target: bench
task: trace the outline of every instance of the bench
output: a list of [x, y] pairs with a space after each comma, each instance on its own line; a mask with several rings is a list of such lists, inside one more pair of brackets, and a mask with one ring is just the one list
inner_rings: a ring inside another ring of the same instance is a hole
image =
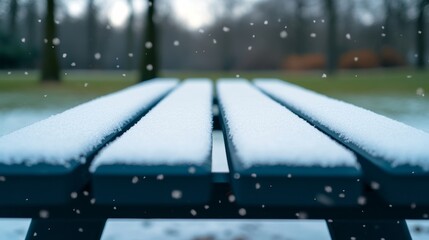
[[[404, 219], [425, 219], [429, 217], [429, 195], [426, 187], [429, 183], [429, 134], [355, 106], [316, 93], [276, 79], [256, 79], [251, 82], [243, 79], [219, 79], [215, 86], [210, 79], [191, 79], [181, 82], [176, 79], [155, 79], [91, 101], [7, 135], [0, 138], [0, 218], [33, 218], [26, 239], [100, 239], [107, 218], [263, 219], [325, 219], [332, 239], [411, 239]], [[217, 171], [212, 160], [212, 130], [222, 130], [229, 170]]]

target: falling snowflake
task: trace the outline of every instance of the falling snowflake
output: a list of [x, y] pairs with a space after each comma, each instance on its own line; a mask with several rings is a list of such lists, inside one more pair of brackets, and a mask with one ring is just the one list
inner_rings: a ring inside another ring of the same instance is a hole
[[284, 30], [280, 32], [280, 37], [284, 39], [285, 38], [288, 36], [288, 33]]
[[265, 20], [264, 23], [264, 25], [268, 25], [268, 20]]
[[417, 87], [416, 94], [419, 96], [424, 97], [425, 96], [425, 92], [423, 88], [419, 87], [418, 89]]
[[332, 188], [331, 186], [325, 186], [324, 190], [326, 191], [324, 192], [331, 193], [333, 189]]
[[49, 218], [49, 212], [46, 210], [40, 210], [39, 213], [39, 217], [44, 219]]
[[240, 216], [245, 216], [247, 213], [246, 209], [242, 208], [240, 208], [238, 212]]
[[78, 197], [78, 193], [76, 192], [72, 192], [70, 195], [72, 199], [76, 199]]
[[316, 38], [317, 34], [316, 36], [316, 33], [312, 33], [311, 32], [310, 37], [315, 38]]
[[225, 32], [229, 32], [230, 30], [230, 28], [225, 26], [223, 28], [224, 33]]
[[139, 179], [137, 176], [135, 176], [133, 177], [131, 182], [134, 184], [138, 183]]
[[52, 40], [52, 44], [56, 46], [60, 44], [61, 42], [59, 38], [55, 38], [53, 39]]
[[177, 40], [176, 39], [173, 43], [174, 46], [179, 46], [180, 44], [181, 43]]
[[182, 191], [178, 190], [173, 190], [171, 193], [171, 197], [174, 199], [181, 199], [183, 195]]
[[149, 41], [145, 43], [145, 47], [148, 49], [151, 49], [153, 46], [152, 42], [149, 42]]
[[346, 39], [350, 40], [351, 39], [351, 35], [352, 34], [348, 33], [345, 35]]
[[94, 58], [97, 60], [100, 60], [101, 58], [101, 53], [98, 53], [98, 52], [94, 54]]

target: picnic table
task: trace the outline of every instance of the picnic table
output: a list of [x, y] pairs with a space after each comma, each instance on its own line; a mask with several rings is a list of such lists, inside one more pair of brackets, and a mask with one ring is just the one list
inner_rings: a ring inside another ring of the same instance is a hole
[[[210, 79], [190, 79], [183, 81], [159, 78], [93, 100], [4, 136], [0, 137], [0, 218], [33, 218], [26, 239], [100, 239], [107, 218], [224, 219], [322, 219], [326, 220], [332, 239], [411, 239], [405, 219], [425, 219], [429, 217], [429, 134], [372, 112], [277, 79], [218, 79], [214, 85]], [[218, 171], [212, 167], [212, 130], [222, 130], [228, 162], [228, 170]]]

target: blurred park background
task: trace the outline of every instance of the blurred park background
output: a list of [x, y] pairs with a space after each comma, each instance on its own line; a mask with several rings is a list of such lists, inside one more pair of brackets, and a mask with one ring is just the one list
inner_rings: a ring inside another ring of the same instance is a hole
[[[423, 69], [429, 63], [427, 31], [428, 0], [289, 0], [285, 1], [269, 0], [211, 0], [201, 1], [179, 0], [48, 0], [44, 1], [26, 0], [1, 0], [0, 5], [0, 69], [44, 69], [44, 80], [56, 80], [62, 76], [49, 68], [71, 69], [127, 70], [138, 69], [156, 74], [158, 69], [195, 71], [200, 70], [232, 71], [243, 70], [324, 70], [331, 73], [339, 69], [353, 69], [414, 67]], [[142, 76], [142, 80], [149, 77]]]
[[[0, 136], [89, 100], [154, 77], [206, 77], [214, 79], [221, 77], [242, 77], [250, 79], [257, 77], [270, 77], [283, 79], [371, 110], [429, 132], [429, 70], [429, 35], [429, 0], [198, 0], [0, 0]], [[304, 227], [304, 231], [287, 221], [276, 222], [276, 229], [287, 229], [280, 234], [272, 229], [273, 224], [247, 223], [199, 223], [192, 233], [180, 224], [161, 224], [148, 220], [136, 223], [128, 229], [133, 236], [142, 236], [141, 230], [155, 232], [152, 239], [257, 239], [264, 235], [268, 239], [320, 239], [328, 233], [323, 221]], [[0, 239], [22, 239], [29, 222], [0, 221]], [[410, 226], [414, 239], [429, 239], [429, 223], [415, 221]], [[108, 224], [105, 239], [129, 239], [113, 236], [125, 231], [123, 225]], [[196, 229], [210, 232], [200, 234]]]

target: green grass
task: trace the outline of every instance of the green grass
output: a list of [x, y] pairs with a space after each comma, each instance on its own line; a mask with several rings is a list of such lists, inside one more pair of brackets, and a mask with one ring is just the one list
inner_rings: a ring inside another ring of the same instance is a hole
[[[329, 75], [325, 78], [322, 77], [323, 72], [302, 72], [268, 71], [225, 72], [215, 71], [184, 71], [180, 72], [168, 71], [162, 73], [162, 77], [176, 77], [182, 79], [193, 77], [202, 77], [214, 79], [225, 77], [235, 78], [237, 76], [250, 79], [262, 77], [277, 78], [284, 79], [291, 82], [316, 91], [330, 95], [365, 94], [379, 94], [416, 95], [416, 88], [422, 88], [429, 91], [429, 71], [416, 71], [412, 69], [378, 69], [376, 70], [355, 70], [342, 71], [334, 75]], [[65, 97], [70, 96], [80, 96], [85, 100], [121, 89], [136, 83], [137, 76], [136, 72], [112, 71], [75, 71], [65, 71], [62, 84], [41, 84], [38, 80], [39, 77], [38, 72], [32, 71], [27, 74], [23, 71], [14, 71], [10, 74], [5, 71], [0, 72], [0, 94], [11, 93], [15, 93], [24, 95], [49, 96], [56, 95]]]
[[286, 80], [321, 93], [338, 95], [336, 94], [390, 94], [415, 95], [417, 88], [421, 88], [429, 90], [429, 71], [418, 71], [411, 69], [388, 69], [384, 70], [379, 69], [375, 70], [355, 70], [341, 71], [334, 75], [329, 75], [325, 78], [322, 78], [323, 72], [313, 71], [315, 72], [297, 72], [275, 71], [264, 71], [224, 73], [220, 72], [169, 72], [163, 73], [167, 76], [174, 76], [182, 78], [193, 77], [208, 77], [214, 79], [222, 77], [241, 77], [250, 79], [257, 78], [277, 78]]

